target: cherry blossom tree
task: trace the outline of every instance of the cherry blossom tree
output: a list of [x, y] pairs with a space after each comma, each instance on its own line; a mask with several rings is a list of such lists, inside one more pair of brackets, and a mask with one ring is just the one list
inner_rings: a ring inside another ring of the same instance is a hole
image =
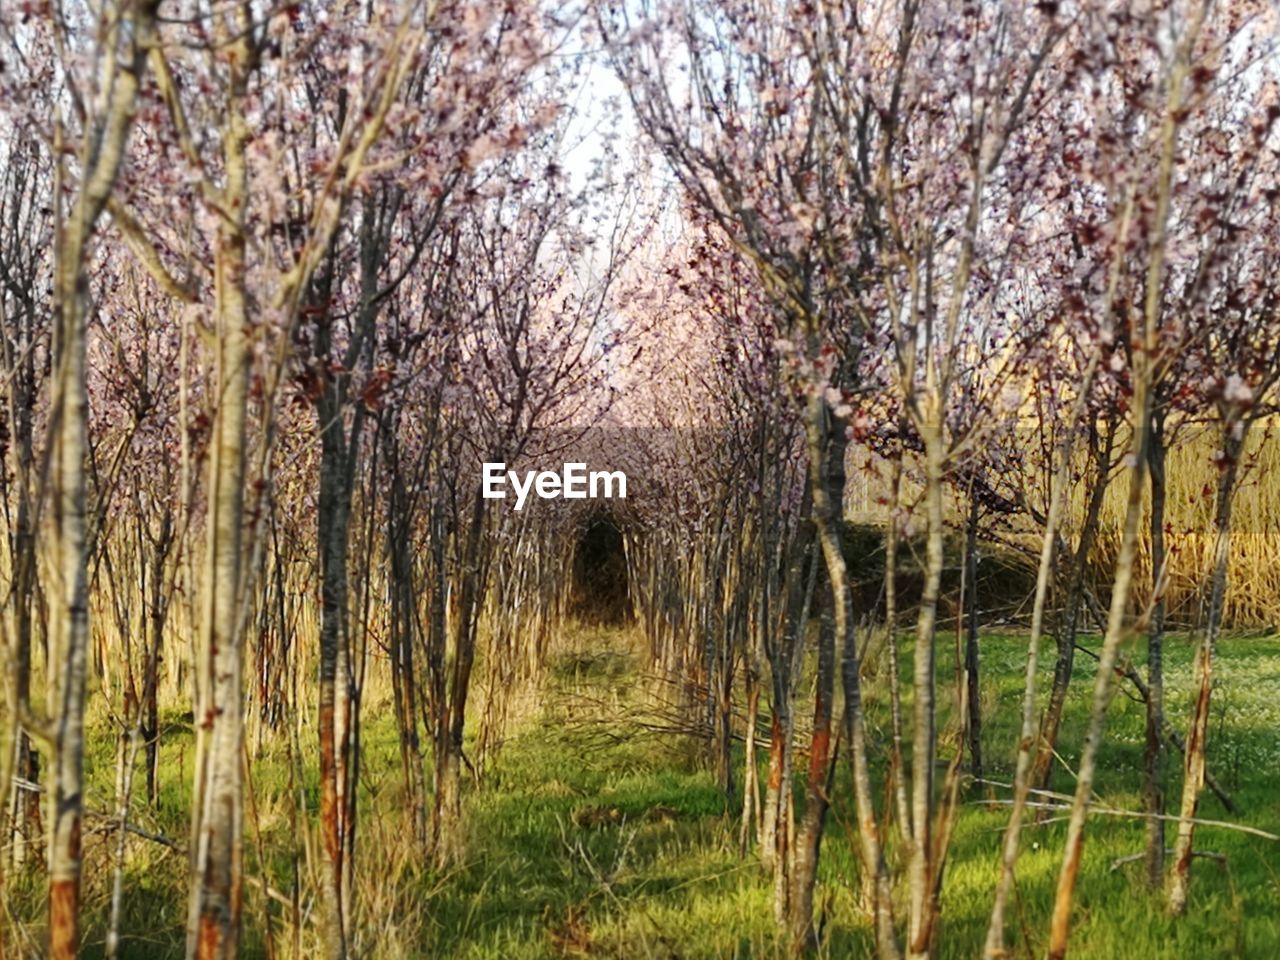
[[[52, 531], [57, 557], [49, 640], [49, 718], [26, 723], [52, 745], [54, 759], [49, 797], [49, 955], [59, 959], [79, 953], [85, 689], [89, 629], [85, 460], [87, 456], [86, 332], [90, 314], [88, 268], [91, 246], [100, 219], [108, 206], [125, 159], [146, 60], [155, 30], [155, 8], [149, 5], [110, 5], [63, 20], [33, 24], [6, 19], [1, 25], [8, 50], [18, 51], [25, 70], [22, 77], [34, 99], [17, 99], [18, 109], [48, 107], [50, 115], [28, 114], [14, 132], [46, 139], [54, 159], [52, 188], [55, 228], [52, 293], [53, 361], [50, 406]], [[36, 94], [41, 76], [60, 81], [57, 91], [47, 99]]]

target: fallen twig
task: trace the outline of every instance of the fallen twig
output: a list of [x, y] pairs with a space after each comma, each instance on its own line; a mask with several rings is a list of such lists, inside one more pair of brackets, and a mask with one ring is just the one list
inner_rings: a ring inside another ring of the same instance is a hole
[[[1110, 869], [1113, 872], [1126, 864], [1146, 859], [1147, 853], [1143, 851], [1138, 853], [1125, 856], [1117, 859], [1112, 862]], [[1214, 860], [1225, 866], [1229, 860], [1225, 854], [1208, 851], [1192, 851], [1192, 857]], [[1166, 848], [1165, 854], [1173, 854], [1172, 848]]]
[[[1280, 836], [1247, 825], [1218, 820], [1195, 818], [1188, 818], [1190, 822], [1201, 826], [1216, 827], [1245, 833], [1280, 843]], [[1123, 818], [1140, 819], [1156, 819], [1171, 822], [1179, 822], [1184, 818], [1169, 814], [1158, 814], [1104, 807], [1091, 804], [1088, 812]], [[1070, 811], [1070, 806], [1066, 804], [1044, 803], [1029, 801], [1025, 805], [1030, 808], [1060, 811]], [[987, 800], [972, 801], [971, 805], [993, 804], [1009, 806], [1013, 805], [1013, 800]]]
[[[184, 849], [182, 845], [177, 841], [163, 835], [149, 831], [133, 823], [125, 822], [124, 827], [126, 832], [176, 851]], [[120, 829], [120, 818], [116, 816], [91, 813], [87, 813], [85, 818], [101, 821], [101, 825], [91, 832], [102, 833]]]

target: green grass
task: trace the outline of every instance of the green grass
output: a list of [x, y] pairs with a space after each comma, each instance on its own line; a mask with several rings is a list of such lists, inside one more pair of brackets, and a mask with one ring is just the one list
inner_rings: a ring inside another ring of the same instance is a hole
[[[400, 788], [399, 755], [389, 709], [371, 702], [366, 718], [361, 846], [362, 955], [467, 958], [713, 958], [778, 956], [782, 946], [773, 922], [771, 883], [751, 851], [743, 858], [737, 850], [737, 807], [726, 803], [690, 739], [650, 729], [651, 703], [631, 638], [598, 630], [553, 662], [537, 706], [520, 721], [478, 788], [467, 793], [467, 860], [446, 876], [431, 873], [411, 846]], [[1073, 957], [1280, 957], [1280, 845], [1235, 831], [1206, 827], [1197, 832], [1197, 848], [1224, 854], [1226, 863], [1197, 859], [1189, 915], [1175, 920], [1143, 885], [1140, 862], [1112, 870], [1113, 860], [1142, 850], [1143, 823], [1099, 816], [1090, 818], [1074, 916]], [[1236, 637], [1220, 644], [1209, 764], [1245, 811], [1242, 822], [1280, 833], [1280, 646], [1272, 639]], [[968, 792], [946, 868], [938, 957], [977, 956], [987, 922], [998, 844], [1008, 810], [981, 802], [991, 793]], [[185, 856], [144, 839], [130, 839], [124, 914], [125, 957], [167, 957], [181, 955]], [[841, 764], [822, 854], [819, 896], [823, 957], [866, 956], [869, 931], [855, 894], [858, 876], [847, 769]], [[316, 918], [305, 841], [294, 834], [289, 812], [289, 766], [283, 742], [269, 741], [252, 768], [269, 884], [288, 895], [296, 849], [303, 874], [302, 905]], [[1015, 956], [1041, 957], [1065, 829], [1053, 821], [1027, 827], [1009, 920]], [[989, 778], [1008, 780], [1019, 713], [1023, 638], [992, 635], [982, 639], [985, 742]], [[1143, 706], [1119, 694], [1112, 705], [1096, 788], [1105, 805], [1137, 810], [1143, 729]], [[164, 743], [163, 798], [157, 810], [136, 809], [135, 822], [181, 841], [189, 798], [191, 730], [176, 716]], [[89, 957], [101, 954], [109, 881], [106, 860], [113, 838], [91, 834], [86, 840]], [[264, 872], [251, 831], [246, 842], [245, 956], [264, 956], [264, 903], [256, 881]], [[1190, 710], [1190, 642], [1171, 637], [1167, 659], [1168, 710], [1180, 728]], [[1062, 740], [1064, 760], [1075, 764], [1092, 678], [1092, 662], [1080, 656]], [[107, 811], [113, 795], [113, 743], [101, 734], [92, 742], [90, 808]], [[867, 681], [872, 750], [883, 757], [888, 735], [882, 679]], [[39, 937], [39, 884], [21, 880], [12, 901], [35, 943]], [[950, 637], [940, 637], [941, 754], [949, 757]], [[314, 731], [303, 730], [302, 747], [308, 758], [303, 793], [315, 811]], [[289, 956], [285, 906], [270, 904], [282, 956]], [[1168, 756], [1170, 805], [1176, 805], [1181, 758]], [[1231, 819], [1208, 792], [1200, 816]], [[314, 923], [307, 924], [301, 955], [314, 955]], [[1070, 791], [1070, 774], [1059, 768], [1054, 787]], [[1045, 649], [1043, 679], [1047, 687], [1054, 655]]]

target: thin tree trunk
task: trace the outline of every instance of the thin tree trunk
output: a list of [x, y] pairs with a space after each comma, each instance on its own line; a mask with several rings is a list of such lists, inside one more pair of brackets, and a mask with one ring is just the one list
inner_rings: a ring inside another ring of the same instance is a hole
[[[846, 700], [846, 720], [853, 760], [855, 798], [864, 869], [873, 879], [873, 917], [878, 955], [886, 959], [900, 956], [894, 928], [888, 879], [877, 826], [867, 755], [855, 637], [852, 620], [852, 602], [841, 538], [845, 435], [839, 423], [828, 434], [827, 419], [830, 414], [820, 397], [811, 398], [807, 411], [806, 426], [810, 463], [810, 480], [816, 529], [827, 571], [833, 615], [829, 637], [820, 638], [818, 702], [815, 706], [815, 727], [810, 757], [809, 791], [811, 804], [806, 806], [806, 819], [820, 840], [821, 818], [825, 816], [827, 801], [825, 792], [830, 753], [830, 706], [821, 704], [821, 698], [832, 696], [830, 681], [837, 644], [845, 660], [841, 671]], [[808, 890], [803, 900], [792, 905], [792, 950], [806, 949], [813, 943], [812, 880], [808, 880]], [[812, 842], [812, 861], [803, 864], [816, 880], [818, 844], [805, 832], [805, 840]], [[815, 778], [819, 758], [822, 764], [820, 781]], [[800, 868], [794, 886], [801, 893]]]
[[754, 622], [749, 623], [749, 644], [744, 673], [747, 704], [747, 711], [744, 765], [744, 796], [740, 838], [740, 851], [745, 855], [752, 836], [762, 839], [763, 832], [759, 775], [756, 744], [762, 682], [761, 674], [763, 661], [771, 647], [771, 632], [774, 573], [770, 568], [772, 519], [769, 515], [768, 484], [768, 453], [765, 441], [766, 423], [762, 418], [758, 431], [757, 515], [751, 554], [754, 575], [747, 576], [753, 592], [748, 601], [748, 610], [754, 610]]
[[340, 400], [330, 395], [340, 388], [335, 384], [326, 391], [317, 407], [321, 436], [320, 490], [318, 515], [318, 546], [321, 563], [321, 614], [318, 724], [321, 788], [321, 820], [325, 866], [321, 887], [325, 912], [325, 955], [336, 960], [346, 956], [350, 919], [345, 908], [344, 879], [347, 835], [354, 825], [347, 822], [347, 798], [353, 786], [349, 779], [350, 731], [352, 708], [347, 566], [351, 493], [347, 483], [347, 447]]
[[[10, 412], [16, 423], [15, 435], [17, 459], [14, 481], [18, 489], [17, 522], [12, 544], [13, 581], [11, 600], [13, 607], [12, 723], [13, 775], [27, 783], [37, 784], [40, 776], [40, 754], [20, 723], [20, 715], [29, 709], [33, 628], [32, 606], [35, 597], [37, 568], [36, 533], [31, 487], [33, 456], [32, 432], [32, 412], [34, 384], [33, 351], [29, 345], [20, 371], [9, 356], [10, 347], [5, 336], [6, 365], [13, 383]], [[12, 787], [12, 820], [0, 830], [0, 842], [9, 834], [12, 842], [12, 862], [15, 868], [27, 863], [40, 840], [41, 824], [39, 795], [35, 790], [19, 788], [15, 783]], [[10, 788], [10, 779], [0, 780], [7, 792]], [[0, 810], [0, 821], [4, 821], [4, 812]], [[6, 805], [10, 796], [4, 795]]]
[[[775, 918], [784, 926], [787, 913], [789, 855], [787, 851], [785, 812], [790, 801], [791, 737], [793, 728], [794, 682], [797, 661], [802, 659], [806, 626], [805, 621], [816, 570], [812, 555], [813, 534], [811, 485], [806, 483], [798, 526], [791, 539], [784, 583], [781, 634], [769, 651], [772, 686], [772, 711], [769, 762], [761, 840], [762, 862], [775, 873]], [[808, 577], [804, 572], [807, 557], [809, 561]]]
[[[197, 729], [195, 786], [193, 798], [191, 883], [186, 950], [188, 960], [226, 960], [237, 955], [242, 899], [243, 774], [242, 635], [239, 622], [242, 593], [243, 506], [246, 471], [245, 439], [251, 362], [245, 282], [247, 268], [246, 243], [242, 222], [223, 219], [219, 225], [214, 270], [217, 330], [216, 389], [217, 404], [209, 470], [206, 556], [201, 589], [202, 612], [198, 639], [196, 715]], [[248, 194], [245, 151], [249, 129], [240, 108], [252, 59], [247, 34], [235, 44], [237, 52], [230, 60], [231, 86], [223, 147], [225, 171], [223, 206], [244, 216]]]
[[844, 734], [850, 745], [853, 787], [864, 876], [864, 900], [870, 905], [875, 933], [877, 956], [882, 960], [896, 960], [901, 956], [892, 911], [892, 885], [884, 855], [879, 826], [874, 810], [874, 792], [866, 744], [865, 717], [863, 713], [855, 630], [850, 629], [842, 656], [842, 683], [844, 698]]
[[1241, 455], [1249, 421], [1239, 422], [1229, 417], [1224, 425], [1223, 450], [1224, 462], [1218, 483], [1215, 514], [1215, 549], [1208, 618], [1196, 659], [1196, 698], [1187, 738], [1183, 785], [1169, 894], [1170, 909], [1176, 914], [1183, 914], [1187, 907], [1195, 825], [1194, 820], [1206, 772], [1206, 752], [1214, 654], [1221, 621], [1228, 576], [1232, 506]]
[[[936, 687], [935, 662], [936, 618], [943, 564], [943, 495], [944, 459], [941, 410], [931, 410], [925, 414], [922, 429], [926, 455], [925, 496], [928, 524], [924, 583], [917, 623], [914, 654], [914, 734], [912, 752], [912, 809], [913, 841], [909, 853], [908, 867], [909, 923], [907, 956], [928, 957], [930, 949], [933, 877], [932, 823], [936, 745]], [[930, 398], [931, 405], [940, 403], [939, 398]]]
[[[41, 306], [29, 295], [17, 297], [16, 315], [10, 313], [6, 299], [0, 295], [0, 353], [9, 388], [6, 392], [8, 422], [13, 429], [12, 461], [0, 479], [0, 499], [9, 527], [10, 572], [12, 579], [6, 606], [8, 636], [1, 646], [9, 656], [4, 687], [6, 712], [0, 734], [0, 847], [11, 854], [15, 871], [39, 856], [42, 829], [39, 794], [24, 785], [39, 782], [39, 754], [21, 721], [29, 713], [33, 599], [36, 591], [37, 537], [33, 482], [33, 415], [43, 370], [37, 376], [36, 353]], [[33, 291], [44, 264], [44, 253], [31, 248], [30, 237], [44, 231], [49, 214], [42, 201], [48, 188], [38, 174], [39, 152], [13, 148], [6, 158], [6, 184], [10, 191], [10, 215], [0, 227], [0, 256], [11, 284], [21, 291]], [[5, 879], [8, 853], [0, 853], [0, 903], [7, 903]], [[0, 958], [6, 956], [6, 931], [0, 928]], [[7, 512], [13, 491], [17, 496], [16, 519]], [[18, 211], [25, 208], [28, 215], [20, 218]]]
[[431, 583], [426, 655], [429, 687], [425, 703], [429, 713], [434, 786], [430, 839], [432, 861], [447, 860], [447, 855], [441, 852], [440, 812], [447, 774], [445, 745], [448, 732], [448, 716], [446, 710], [446, 667], [449, 619], [447, 606], [448, 584], [445, 541], [447, 533], [444, 517], [443, 496], [437, 496], [432, 504], [431, 569]]
[[1030, 784], [1031, 765], [1035, 743], [1035, 698], [1039, 650], [1058, 527], [1065, 497], [1064, 491], [1069, 475], [1069, 448], [1064, 451], [1055, 475], [1039, 562], [1030, 634], [1027, 648], [1020, 733], [1015, 768], [1013, 807], [1003, 838], [1000, 869], [983, 954], [986, 960], [996, 960], [1006, 955], [1004, 938], [1005, 912], [1019, 849], [1020, 832]]
[[159, 801], [159, 737], [158, 704], [159, 671], [163, 658], [163, 638], [168, 606], [164, 574], [168, 556], [173, 544], [174, 533], [171, 513], [167, 509], [162, 518], [159, 538], [153, 545], [149, 623], [150, 640], [148, 645], [143, 684], [141, 729], [145, 750], [147, 802], [154, 807]]
[[[892, 508], [886, 534], [885, 598], [886, 610], [885, 628], [888, 634], [889, 676], [892, 733], [891, 772], [900, 834], [909, 848], [914, 840], [903, 747], [904, 740], [902, 711], [900, 642], [898, 635], [897, 586], [897, 557], [899, 542], [898, 510], [901, 504], [902, 457], [904, 452], [899, 448], [893, 461], [892, 476]], [[903, 431], [903, 423], [899, 422], [899, 436]]]
[[[87, 649], [89, 634], [85, 458], [88, 454], [88, 402], [86, 380], [86, 347], [89, 295], [85, 263], [94, 228], [108, 200], [124, 157], [146, 54], [152, 35], [154, 6], [134, 3], [106, 28], [103, 46], [110, 88], [105, 114], [84, 131], [80, 169], [83, 180], [68, 218], [59, 225], [55, 270], [55, 352], [57, 370], [51, 427], [54, 438], [54, 491], [57, 594], [49, 646], [49, 704], [54, 713], [55, 752], [49, 796], [49, 957], [53, 960], [69, 960], [79, 953], [79, 926], [83, 792], [83, 737]], [[120, 63], [116, 50], [122, 32], [128, 41], [129, 60]], [[60, 172], [54, 185], [60, 205], [62, 184]]]
[[1048, 950], [1049, 960], [1061, 960], [1067, 952], [1072, 900], [1083, 851], [1085, 825], [1106, 713], [1115, 687], [1114, 669], [1120, 643], [1126, 631], [1125, 620], [1137, 547], [1150, 438], [1152, 366], [1157, 345], [1157, 328], [1161, 305], [1168, 223], [1171, 204], [1174, 157], [1176, 150], [1182, 85], [1186, 72], [1185, 56], [1206, 15], [1204, 6], [1188, 34], [1187, 47], [1176, 54], [1170, 73], [1167, 109], [1161, 131], [1161, 155], [1157, 182], [1155, 215], [1150, 234], [1151, 250], [1145, 281], [1142, 336], [1131, 354], [1134, 422], [1130, 451], [1130, 484], [1106, 630], [1095, 679], [1092, 708], [1077, 773], [1077, 784], [1069, 819], [1066, 846], [1055, 896]]
[[1045, 716], [1041, 725], [1040, 742], [1030, 782], [1046, 790], [1050, 785], [1055, 751], [1071, 678], [1089, 560], [1097, 535], [1111, 468], [1111, 456], [1115, 435], [1114, 429], [1108, 428], [1105, 438], [1099, 438], [1096, 426], [1091, 426], [1090, 435], [1094, 445], [1092, 455], [1094, 466], [1088, 502], [1077, 546], [1071, 561], [1070, 578], [1063, 606], [1063, 621], [1059, 626], [1056, 638], [1057, 653], [1051, 690]]
[[789, 936], [793, 954], [802, 955], [817, 946], [813, 922], [813, 905], [820, 848], [828, 806], [827, 779], [830, 764], [835, 670], [835, 630], [832, 590], [830, 584], [824, 595], [822, 622], [819, 630], [813, 723], [806, 780], [804, 813], [798, 826], [791, 881]]
[[761, 861], [766, 870], [774, 871], [778, 870], [778, 833], [779, 811], [784, 765], [783, 735], [785, 706], [781, 705], [778, 689], [779, 684], [774, 682], [774, 701], [770, 716], [770, 738], [768, 755], [769, 759], [761, 821], [760, 842]]
[[[331, 960], [341, 960], [347, 955], [353, 933], [353, 890], [356, 825], [355, 793], [359, 779], [359, 717], [360, 685], [354, 660], [349, 603], [349, 559], [353, 494], [365, 410], [357, 406], [349, 428], [346, 421], [348, 373], [342, 372], [330, 376], [315, 403], [320, 446], [317, 536], [317, 551], [321, 568], [321, 609], [318, 729], [321, 766], [321, 826], [324, 843], [325, 870], [321, 886], [325, 918], [325, 950]], [[332, 317], [327, 308], [331, 298], [333, 275], [327, 267], [315, 280], [312, 295], [318, 306], [313, 362], [327, 368], [333, 363]], [[356, 364], [376, 315], [366, 297], [357, 322], [357, 334], [340, 362], [345, 371]], [[367, 261], [377, 241], [364, 221], [362, 257]], [[366, 263], [363, 288], [370, 285]]]
[[[29, 505], [27, 471], [21, 471], [19, 481], [25, 489], [19, 494], [18, 531], [15, 541], [15, 570], [13, 587], [15, 611], [13, 679], [13, 775], [29, 784], [38, 784], [40, 777], [40, 754], [19, 719], [21, 713], [27, 711], [30, 703], [31, 659], [33, 631], [32, 604], [34, 599], [36, 562], [34, 524]], [[12, 863], [17, 868], [28, 862], [41, 834], [40, 796], [35, 790], [20, 788], [15, 783], [13, 787], [12, 822], [7, 825], [12, 837]]]
[[437, 867], [444, 868], [456, 862], [462, 851], [461, 773], [466, 705], [476, 649], [478, 621], [487, 575], [486, 548], [482, 541], [486, 516], [486, 503], [478, 487], [472, 505], [471, 523], [464, 548], [464, 565], [461, 578], [459, 614], [455, 632], [455, 654], [449, 679], [444, 735], [438, 745], [437, 758], [435, 819], [433, 827], [433, 848]]
[[744, 752], [743, 801], [739, 842], [740, 853], [745, 854], [751, 838], [755, 834], [758, 819], [759, 789], [756, 748], [756, 730], [759, 714], [760, 686], [758, 661], [748, 666], [746, 681], [746, 718]]
[[1051, 960], [1060, 960], [1066, 954], [1072, 897], [1083, 851], [1085, 818], [1092, 793], [1092, 784], [1107, 710], [1114, 692], [1114, 669], [1120, 644], [1125, 632], [1125, 620], [1137, 547], [1146, 469], [1147, 417], [1147, 390], [1143, 375], [1135, 371], [1135, 426], [1130, 454], [1133, 463], [1120, 551], [1117, 561], [1106, 633], [1096, 673], [1091, 711], [1077, 774], [1077, 785], [1070, 815], [1065, 851], [1056, 891], [1048, 954]]
[[1163, 753], [1164, 704], [1163, 645], [1165, 611], [1164, 588], [1166, 555], [1164, 530], [1166, 495], [1165, 467], [1166, 457], [1163, 414], [1158, 410], [1153, 410], [1148, 454], [1151, 503], [1150, 527], [1152, 595], [1148, 638], [1146, 722], [1143, 770], [1143, 792], [1144, 808], [1147, 813], [1145, 863], [1148, 887], [1159, 890], [1164, 880], [1165, 843]]
[[119, 927], [124, 885], [125, 857], [128, 832], [127, 828], [131, 801], [134, 766], [142, 735], [142, 731], [137, 720], [129, 723], [129, 729], [121, 738], [119, 752], [117, 778], [117, 825], [116, 848], [112, 882], [110, 915], [104, 955], [111, 960], [119, 956]]
[[[1100, 353], [1095, 352], [1086, 369], [1050, 481], [1050, 498], [1039, 560], [1024, 678], [1021, 724], [1015, 766], [1013, 805], [1002, 842], [1000, 870], [983, 952], [984, 960], [996, 960], [1005, 956], [1005, 909], [1013, 883], [1023, 817], [1031, 787], [1034, 782], [1032, 766], [1036, 753], [1036, 695], [1039, 651], [1060, 525], [1067, 499], [1073, 453], [1074, 426], [1085, 412], [1100, 359]], [[1121, 220], [1121, 237], [1127, 236], [1131, 204]]]
[[84, 460], [87, 454], [87, 400], [85, 374], [85, 333], [88, 290], [81, 262], [90, 227], [78, 210], [64, 229], [67, 243], [59, 267], [57, 420], [54, 488], [59, 599], [54, 611], [49, 652], [50, 675], [49, 702], [55, 712], [55, 751], [49, 800], [49, 955], [56, 960], [78, 956], [83, 782], [83, 735], [88, 625], [88, 598]]
[[977, 617], [977, 584], [978, 562], [977, 544], [978, 522], [978, 502], [974, 498], [971, 503], [966, 533], [966, 564], [965, 621], [966, 627], [964, 669], [967, 692], [966, 700], [968, 745], [971, 763], [971, 774], [975, 780], [981, 780], [983, 776], [981, 737], [982, 727], [979, 673], [979, 631]]
[[391, 493], [388, 499], [388, 531], [387, 550], [389, 555], [391, 607], [391, 662], [402, 767], [405, 780], [406, 799], [416, 841], [424, 850], [428, 839], [425, 811], [425, 786], [423, 774], [423, 755], [418, 725], [417, 673], [414, 659], [415, 613], [409, 545], [407, 506], [403, 501], [396, 429], [389, 429], [386, 440], [391, 470]]

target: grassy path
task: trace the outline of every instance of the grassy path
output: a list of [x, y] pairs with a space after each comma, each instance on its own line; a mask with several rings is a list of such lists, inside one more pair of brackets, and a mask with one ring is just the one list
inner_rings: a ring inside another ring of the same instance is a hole
[[[736, 849], [737, 821], [698, 762], [694, 747], [647, 733], [634, 722], [642, 686], [634, 659], [619, 651], [619, 637], [597, 636], [589, 653], [568, 656], [558, 664], [537, 718], [507, 744], [490, 784], [473, 798], [473, 863], [442, 890], [432, 913], [436, 955], [461, 958], [610, 957], [718, 958], [779, 956], [767, 877]], [[1197, 861], [1193, 911], [1180, 922], [1165, 915], [1160, 898], [1142, 890], [1138, 863], [1111, 869], [1114, 860], [1142, 850], [1142, 824], [1099, 816], [1090, 821], [1073, 944], [1075, 957], [1280, 957], [1280, 846], [1240, 833], [1206, 828], [1198, 841], [1226, 861]], [[1246, 811], [1243, 822], [1280, 833], [1280, 645], [1269, 639], [1233, 639], [1223, 645], [1210, 761]], [[940, 957], [971, 958], [979, 952], [994, 882], [997, 845], [1007, 812], [974, 796], [959, 820], [946, 882]], [[866, 923], [851, 892], [858, 869], [849, 852], [852, 808], [846, 773], [841, 770], [822, 864], [823, 956], [856, 958], [867, 954]], [[1010, 923], [1023, 926], [1019, 955], [1040, 957], [1064, 832], [1053, 820], [1028, 830]], [[998, 780], [1010, 764], [1018, 707], [1022, 639], [991, 636], [984, 641], [988, 754]], [[1137, 810], [1143, 729], [1142, 706], [1120, 695], [1113, 706], [1098, 787], [1100, 805]], [[1181, 721], [1189, 709], [1190, 647], [1175, 639], [1169, 657], [1170, 715]], [[1090, 663], [1082, 663], [1064, 733], [1067, 763], [1080, 732]], [[1228, 817], [1210, 796], [1202, 804], [1203, 817]], [[1179, 778], [1179, 758], [1170, 758], [1171, 795]], [[884, 723], [873, 723], [873, 737], [887, 737]], [[873, 719], [883, 712], [872, 687]], [[1070, 789], [1065, 772], [1056, 785]]]
[[[395, 729], [385, 692], [372, 690], [366, 705], [359, 868], [364, 957], [466, 960], [773, 958], [781, 955], [772, 916], [771, 885], [752, 852], [739, 856], [737, 812], [718, 792], [691, 738], [654, 730], [654, 698], [629, 634], [587, 631], [566, 640], [573, 649], [557, 654], [544, 687], [526, 703], [480, 788], [468, 791], [468, 860], [446, 876], [430, 873], [408, 837]], [[1071, 954], [1081, 958], [1280, 958], [1280, 845], [1234, 831], [1202, 829], [1197, 846], [1223, 855], [1226, 862], [1197, 861], [1189, 915], [1175, 922], [1142, 886], [1138, 862], [1112, 870], [1113, 861], [1142, 850], [1142, 822], [1095, 817], [1090, 821]], [[1221, 644], [1209, 763], [1245, 811], [1243, 822], [1280, 834], [1280, 640], [1230, 637]], [[313, 956], [316, 913], [305, 871], [319, 850], [314, 830], [297, 829], [291, 796], [313, 813], [318, 803], [314, 769], [291, 781], [287, 738], [267, 739], [252, 764], [257, 819], [247, 835], [244, 957], [266, 957], [264, 911], [271, 909], [281, 959], [295, 955], [284, 932], [296, 850], [303, 880], [301, 957]], [[175, 841], [172, 846], [130, 837], [122, 920], [124, 958], [181, 957], [186, 889], [185, 835], [192, 746], [189, 719], [174, 715], [163, 739], [160, 804], [152, 810], [135, 804], [132, 822]], [[995, 877], [997, 846], [1007, 813], [975, 793], [961, 812], [946, 876], [939, 957], [969, 960], [979, 953]], [[820, 872], [821, 958], [866, 957], [868, 927], [854, 896], [858, 867], [851, 853], [851, 795], [843, 763], [837, 777]], [[1063, 838], [1063, 824], [1051, 821], [1028, 829], [1010, 916], [1017, 957], [1040, 958]], [[993, 780], [1007, 779], [1018, 717], [1023, 639], [993, 636], [983, 638], [985, 749]], [[1120, 695], [1112, 707], [1098, 780], [1099, 801], [1113, 808], [1137, 809], [1143, 733], [1143, 706]], [[88, 957], [102, 956], [116, 833], [91, 816], [85, 840]], [[91, 737], [89, 809], [113, 809], [115, 739], [101, 717]], [[1190, 646], [1173, 637], [1167, 663], [1170, 716], [1181, 725], [1189, 712]], [[12, 905], [35, 957], [42, 934], [43, 906], [39, 875], [30, 873]], [[1082, 656], [1063, 732], [1063, 758], [1071, 764], [1082, 726], [1091, 665]], [[867, 684], [873, 754], [883, 757], [889, 732], [881, 680]], [[949, 661], [940, 665], [942, 755], [948, 757], [954, 732], [947, 721]], [[1205, 797], [1203, 817], [1230, 819], [1212, 797]], [[1170, 756], [1170, 796], [1176, 796], [1181, 763]], [[1059, 771], [1056, 787], [1069, 790], [1069, 774]], [[304, 756], [315, 732], [303, 727]]]

